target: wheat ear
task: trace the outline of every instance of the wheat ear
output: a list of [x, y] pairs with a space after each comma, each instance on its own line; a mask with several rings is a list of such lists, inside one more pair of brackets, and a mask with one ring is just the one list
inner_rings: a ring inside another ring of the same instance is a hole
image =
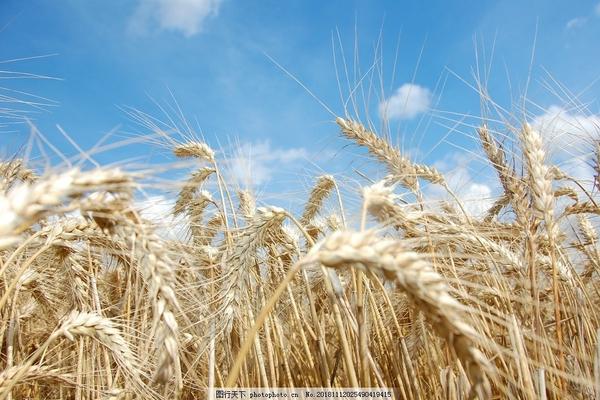
[[436, 184], [444, 184], [445, 180], [442, 174], [435, 168], [423, 165], [415, 164], [393, 147], [385, 140], [379, 137], [374, 133], [368, 130], [359, 122], [338, 117], [336, 121], [344, 136], [362, 146], [366, 147], [373, 156], [386, 165], [390, 173], [402, 182], [402, 184], [414, 192], [418, 191], [418, 183], [417, 178], [421, 178]]
[[459, 310], [463, 308], [458, 301], [449, 294], [449, 289], [443, 278], [426, 262], [417, 253], [404, 251], [397, 240], [379, 238], [370, 232], [355, 233], [337, 231], [317, 247], [318, 250], [307, 256], [308, 260], [313, 259], [330, 268], [339, 268], [351, 266], [367, 271], [383, 273], [387, 278], [395, 280], [415, 304], [425, 315], [438, 335], [447, 341], [463, 364], [473, 385], [471, 396], [477, 393], [482, 398], [490, 398], [491, 390], [486, 375], [490, 370], [489, 363], [482, 353], [475, 347], [474, 340], [477, 336], [475, 330], [462, 319]]
[[300, 219], [300, 223], [305, 226], [307, 226], [319, 211], [325, 199], [331, 192], [335, 186], [335, 182], [332, 176], [328, 175], [323, 175], [318, 178], [316, 183], [311, 192], [302, 215]]
[[214, 151], [205, 143], [195, 141], [191, 141], [174, 147], [173, 152], [175, 156], [182, 158], [197, 158], [202, 159], [211, 163], [214, 163], [215, 159], [214, 157], [215, 155]]
[[89, 191], [109, 186], [130, 184], [130, 178], [119, 170], [96, 170], [88, 172], [80, 172], [77, 168], [61, 174], [47, 177], [32, 184], [24, 183], [11, 189], [6, 195], [0, 195], [0, 248], [11, 244], [18, 240], [18, 234], [61, 205], [65, 199], [75, 197]]

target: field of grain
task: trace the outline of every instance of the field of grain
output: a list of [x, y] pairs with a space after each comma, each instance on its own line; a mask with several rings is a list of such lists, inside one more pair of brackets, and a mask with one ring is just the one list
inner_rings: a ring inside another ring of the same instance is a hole
[[[265, 205], [249, 191], [236, 191], [221, 172], [219, 154], [203, 142], [193, 141], [173, 144], [172, 154], [195, 165], [182, 183], [170, 214], [186, 234], [172, 235], [140, 213], [136, 194], [145, 175], [111, 168], [34, 171], [19, 157], [0, 164], [0, 344], [0, 399], [201, 399], [213, 387], [395, 387], [401, 399], [555, 399], [600, 397], [599, 292], [600, 254], [593, 216], [600, 212], [593, 195], [595, 180], [576, 181], [548, 162], [540, 132], [526, 124], [497, 131], [483, 124], [475, 131], [502, 193], [484, 216], [471, 216], [437, 169], [416, 163], [368, 127], [348, 117], [338, 117], [336, 129], [348, 142], [364, 147], [389, 175], [373, 184], [366, 181], [354, 200], [358, 207], [348, 207], [336, 179], [329, 175], [316, 176], [301, 213]], [[421, 187], [435, 185], [448, 193], [449, 202], [430, 201]], [[509, 153], [503, 145], [508, 134], [514, 145]], [[349, 219], [349, 208], [361, 215]]]

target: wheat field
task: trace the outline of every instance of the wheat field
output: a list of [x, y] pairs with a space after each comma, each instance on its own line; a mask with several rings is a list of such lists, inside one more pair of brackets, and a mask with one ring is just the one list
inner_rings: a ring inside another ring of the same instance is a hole
[[[143, 216], [136, 198], [145, 174], [113, 168], [35, 170], [17, 156], [0, 164], [0, 344], [0, 399], [206, 399], [208, 387], [394, 387], [399, 399], [600, 399], [599, 291], [600, 254], [594, 220], [600, 209], [594, 198], [595, 180], [577, 181], [549, 162], [540, 132], [525, 123], [501, 133], [484, 124], [473, 132], [496, 175], [500, 195], [483, 216], [471, 216], [437, 169], [414, 162], [370, 127], [343, 115], [330, 126], [351, 143], [361, 147], [389, 174], [382, 181], [365, 182], [353, 200], [357, 207], [348, 207], [337, 179], [330, 175], [315, 176], [301, 211], [265, 205], [250, 191], [237, 190], [223, 175], [220, 155], [200, 140], [174, 143], [170, 152], [194, 166], [180, 188], [169, 215], [186, 234], [165, 234], [165, 227]], [[431, 202], [423, 186], [435, 186], [447, 193], [448, 202]], [[508, 153], [500, 136], [511, 132], [515, 147]], [[589, 154], [598, 154], [590, 144]]]

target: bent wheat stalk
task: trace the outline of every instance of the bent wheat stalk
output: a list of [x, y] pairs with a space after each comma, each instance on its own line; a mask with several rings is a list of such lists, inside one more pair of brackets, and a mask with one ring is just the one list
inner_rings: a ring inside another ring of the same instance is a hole
[[462, 363], [473, 386], [468, 397], [473, 398], [477, 395], [483, 399], [491, 397], [491, 389], [487, 376], [493, 370], [485, 357], [475, 346], [474, 339], [477, 335], [474, 329], [463, 321], [458, 311], [461, 307], [460, 303], [449, 294], [449, 289], [440, 275], [416, 253], [403, 251], [399, 241], [391, 239], [383, 239], [376, 236], [371, 232], [342, 232], [338, 231], [314, 247], [311, 252], [293, 267], [262, 310], [248, 334], [227, 379], [226, 386], [231, 386], [236, 382], [241, 366], [252, 341], [279, 297], [299, 269], [308, 264], [318, 262], [329, 268], [340, 268], [349, 266], [373, 273], [380, 273], [395, 281], [417, 307], [423, 312], [439, 336], [446, 340]]

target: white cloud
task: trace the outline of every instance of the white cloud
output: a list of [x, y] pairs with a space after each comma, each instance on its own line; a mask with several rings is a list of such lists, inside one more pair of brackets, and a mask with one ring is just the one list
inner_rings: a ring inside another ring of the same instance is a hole
[[136, 207], [144, 218], [148, 219], [154, 222], [162, 222], [171, 217], [174, 204], [174, 201], [161, 195], [156, 195], [136, 201]]
[[415, 84], [407, 83], [401, 86], [395, 91], [393, 95], [379, 104], [379, 114], [382, 119], [410, 119], [428, 110], [432, 99], [432, 95], [429, 89]]
[[545, 143], [546, 149], [551, 160], [558, 163], [567, 174], [579, 179], [591, 179], [591, 170], [588, 164], [593, 152], [593, 142], [600, 139], [600, 115], [588, 115], [578, 112], [572, 112], [558, 106], [550, 106], [545, 113], [533, 119], [531, 125], [540, 132]]
[[270, 180], [276, 172], [280, 172], [282, 167], [290, 167], [295, 163], [308, 159], [308, 152], [303, 148], [292, 148], [288, 149], [276, 148], [272, 148], [270, 142], [266, 141], [257, 143], [247, 143], [243, 144], [237, 149], [232, 157], [226, 160], [227, 167], [226, 176], [232, 183], [247, 187], [251, 186], [264, 184]]
[[582, 113], [569, 111], [560, 106], [552, 105], [544, 113], [534, 118], [531, 124], [534, 128], [538, 129], [548, 146], [553, 150], [578, 146], [588, 139], [595, 137], [597, 138], [600, 131], [600, 115], [586, 115]]
[[129, 22], [129, 30], [137, 34], [142, 34], [155, 29], [164, 30], [177, 31], [188, 37], [192, 36], [200, 32], [206, 19], [217, 15], [222, 0], [138, 0], [138, 4]]
[[585, 25], [587, 21], [587, 18], [583, 17], [577, 17], [569, 20], [566, 24], [566, 29], [568, 29], [568, 30], [581, 27]]
[[582, 27], [588, 23], [589, 18], [593, 18], [593, 16], [600, 17], [600, 3], [597, 3], [594, 8], [593, 14], [594, 15], [590, 17], [588, 16], [581, 16], [575, 17], [571, 19], [566, 23], [565, 27], [568, 31], [569, 30]]
[[[488, 184], [476, 181], [472, 176], [470, 172], [470, 164], [472, 160], [464, 154], [457, 153], [453, 153], [448, 155], [443, 159], [436, 162], [434, 166], [443, 173], [447, 183], [454, 194], [459, 198], [467, 212], [471, 215], [477, 217], [482, 217], [493, 204], [496, 198], [493, 193], [493, 189]], [[432, 185], [427, 188], [427, 194], [433, 199], [446, 200], [454, 203], [452, 197], [448, 194], [446, 190], [437, 185]], [[476, 167], [481, 171], [481, 164]]]
[[158, 235], [167, 239], [176, 240], [180, 240], [186, 236], [186, 227], [183, 216], [174, 217], [173, 212], [175, 201], [174, 197], [167, 197], [164, 195], [153, 195], [146, 198], [136, 200], [135, 204], [136, 208], [140, 213], [142, 217], [152, 222]]
[[468, 213], [475, 216], [483, 216], [490, 209], [494, 202], [491, 189], [488, 185], [479, 183], [472, 182], [465, 186], [460, 196]]

